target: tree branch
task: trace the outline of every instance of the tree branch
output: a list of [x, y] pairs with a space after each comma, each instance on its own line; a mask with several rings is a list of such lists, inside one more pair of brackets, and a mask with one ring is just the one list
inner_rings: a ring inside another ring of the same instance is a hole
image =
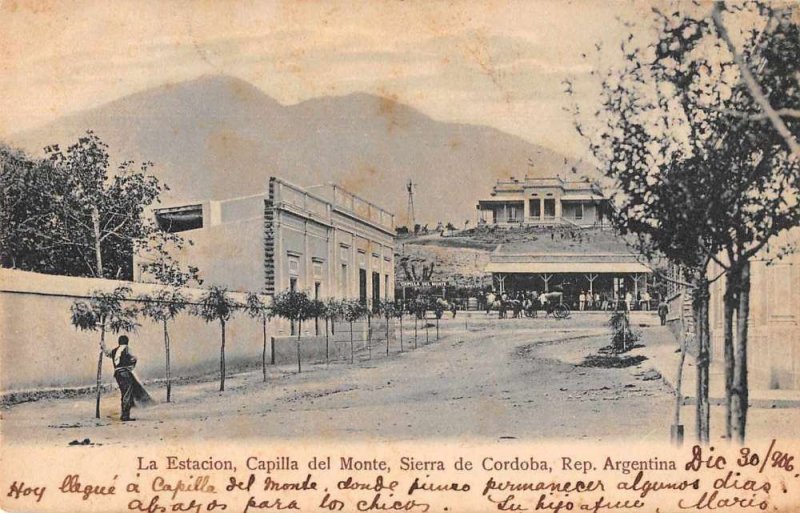
[[[734, 117], [756, 121], [769, 119], [769, 116], [765, 113], [760, 114], [743, 112], [738, 110], [721, 108], [714, 107], [710, 107], [710, 109], [720, 113]], [[779, 116], [782, 117], [800, 118], [800, 109], [782, 108], [773, 111]]]
[[754, 100], [761, 108], [773, 127], [784, 140], [791, 152], [791, 158], [797, 159], [800, 155], [800, 146], [786, 126], [782, 118], [773, 108], [764, 94], [760, 85], [753, 75], [744, 59], [737, 50], [722, 20], [721, 12], [723, 4], [720, 0], [716, 0], [712, 9], [712, 17], [714, 25], [720, 37], [726, 44], [740, 70], [742, 80], [750, 92]]

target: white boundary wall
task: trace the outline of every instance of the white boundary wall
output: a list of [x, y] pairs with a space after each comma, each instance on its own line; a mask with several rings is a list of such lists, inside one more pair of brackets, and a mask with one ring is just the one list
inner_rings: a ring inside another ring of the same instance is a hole
[[[70, 324], [70, 307], [75, 300], [87, 297], [94, 290], [111, 291], [122, 284], [132, 288], [134, 297], [160, 290], [157, 285], [100, 279], [56, 276], [0, 268], [0, 393], [35, 389], [92, 385], [95, 380], [100, 332], [80, 332]], [[219, 372], [220, 337], [219, 323], [207, 323], [184, 310], [170, 325], [172, 375], [174, 379]], [[240, 312], [226, 325], [226, 360], [229, 370], [248, 365], [257, 366], [261, 363], [262, 334], [260, 321]], [[130, 335], [131, 351], [138, 357], [137, 374], [144, 380], [163, 378], [165, 363], [162, 325], [140, 317], [140, 328]], [[112, 382], [112, 364], [107, 358], [103, 368], [104, 382]], [[204, 293], [203, 289], [185, 289], [184, 294], [194, 300]], [[116, 335], [107, 334], [107, 347], [116, 346]], [[231, 293], [239, 301], [244, 302], [244, 294]]]

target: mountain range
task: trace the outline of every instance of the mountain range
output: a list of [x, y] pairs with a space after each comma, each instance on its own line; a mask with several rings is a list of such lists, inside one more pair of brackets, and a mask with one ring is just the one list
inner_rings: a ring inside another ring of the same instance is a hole
[[89, 128], [107, 143], [114, 160], [153, 161], [155, 174], [172, 189], [163, 196], [163, 203], [210, 199], [225, 199], [265, 190], [267, 176], [276, 175], [304, 187], [332, 181], [396, 213], [398, 225], [406, 223], [407, 194], [406, 183], [410, 178], [416, 185], [414, 198], [417, 221], [422, 223], [451, 222], [458, 226], [468, 219], [474, 224], [477, 199], [488, 195], [495, 180], [512, 176], [569, 176], [574, 162], [555, 152], [490, 127], [437, 121], [393, 98], [360, 93], [312, 99], [293, 105], [282, 105], [246, 81], [223, 75], [214, 75], [146, 90], [85, 111], [66, 116], [44, 126], [13, 136], [9, 143], [38, 154], [46, 144], [70, 144]]

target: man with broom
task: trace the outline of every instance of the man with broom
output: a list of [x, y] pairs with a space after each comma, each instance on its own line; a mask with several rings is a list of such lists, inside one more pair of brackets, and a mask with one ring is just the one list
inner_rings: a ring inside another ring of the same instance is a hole
[[130, 411], [132, 406], [146, 406], [150, 405], [154, 402], [135, 375], [133, 371], [138, 359], [131, 353], [128, 346], [129, 340], [126, 335], [121, 335], [118, 339], [118, 346], [108, 351], [104, 349], [104, 353], [112, 360], [114, 367], [114, 376], [120, 389], [121, 397], [121, 421], [134, 421], [135, 419], [130, 417]]

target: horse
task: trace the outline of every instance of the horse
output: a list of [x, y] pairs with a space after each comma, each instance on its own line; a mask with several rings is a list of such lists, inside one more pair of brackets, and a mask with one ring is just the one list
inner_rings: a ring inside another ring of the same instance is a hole
[[[437, 298], [435, 302], [435, 309], [437, 312], [442, 311], [451, 311], [454, 319], [456, 315], [456, 306], [455, 302], [449, 302], [442, 298]], [[438, 312], [436, 316], [439, 316]]]
[[544, 298], [544, 302], [542, 302], [542, 306], [545, 311], [545, 317], [546, 317], [553, 313], [554, 307], [553, 305], [557, 304], [561, 304], [563, 301], [563, 292], [558, 291], [554, 292], [550, 292], [544, 293], [539, 298]]

